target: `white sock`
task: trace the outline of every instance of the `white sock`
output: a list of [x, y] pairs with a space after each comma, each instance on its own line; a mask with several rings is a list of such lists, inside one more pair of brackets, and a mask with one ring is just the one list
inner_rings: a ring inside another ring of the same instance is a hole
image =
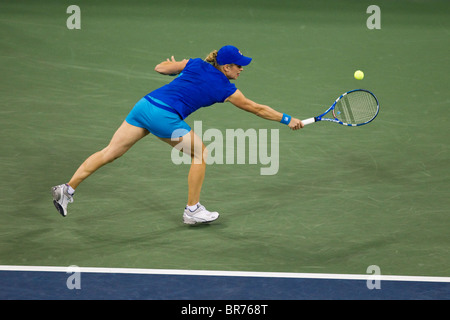
[[200, 203], [198, 201], [198, 203], [192, 206], [187, 205], [187, 208], [192, 212], [196, 210]]
[[66, 185], [68, 186], [68, 192], [71, 196], [75, 193], [75, 189], [73, 189], [70, 185]]

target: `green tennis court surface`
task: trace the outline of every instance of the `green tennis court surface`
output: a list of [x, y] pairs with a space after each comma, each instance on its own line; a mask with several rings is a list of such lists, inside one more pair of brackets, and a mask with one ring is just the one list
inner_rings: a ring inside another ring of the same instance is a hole
[[[365, 274], [369, 265], [377, 265], [385, 275], [449, 276], [449, 165], [448, 84], [450, 32], [449, 1], [229, 1], [222, 3], [207, 1], [5, 1], [0, 2], [0, 265], [28, 265], [220, 270], [240, 271]], [[261, 164], [208, 165], [201, 201], [206, 207], [222, 213], [217, 223], [193, 228], [182, 224], [182, 212], [186, 203], [188, 165], [173, 165], [170, 148], [151, 135], [138, 143], [125, 156], [98, 171], [81, 185], [65, 219], [52, 206], [50, 187], [67, 181], [85, 158], [106, 145], [131, 108], [142, 96], [173, 79], [153, 72], [154, 65], [174, 54], [177, 59], [205, 56], [225, 44], [234, 44], [253, 59], [235, 84], [249, 98], [301, 119], [321, 114], [342, 92], [361, 87], [373, 91], [380, 101], [381, 111], [375, 122], [357, 129], [319, 122], [294, 133], [278, 123], [263, 120], [225, 103], [201, 110], [186, 119], [191, 126], [200, 120], [204, 129], [279, 129], [279, 171], [273, 176], [260, 175]], [[73, 3], [81, 8], [81, 30], [68, 30], [66, 8]], [[368, 30], [366, 8], [373, 3], [381, 8], [381, 29]], [[363, 81], [354, 80], [352, 73], [360, 68], [366, 74]]]

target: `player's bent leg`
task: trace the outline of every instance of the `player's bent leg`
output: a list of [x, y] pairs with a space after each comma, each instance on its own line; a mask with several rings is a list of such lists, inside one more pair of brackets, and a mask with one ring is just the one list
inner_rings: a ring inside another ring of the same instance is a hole
[[163, 141], [169, 144], [173, 147], [191, 156], [191, 165], [188, 177], [188, 205], [194, 205], [199, 202], [201, 190], [205, 175], [206, 165], [206, 156], [207, 154], [206, 149], [200, 137], [191, 130], [191, 131], [179, 138], [159, 138]]
[[[200, 204], [200, 195], [202, 186], [205, 176], [206, 166], [207, 150], [200, 137], [191, 130], [190, 132], [181, 137], [173, 139], [161, 138], [160, 139], [175, 148], [191, 156], [191, 165], [188, 177], [188, 202], [183, 214], [183, 219], [185, 224], [207, 223], [216, 220], [220, 215], [216, 212], [209, 212], [205, 207]], [[189, 210], [188, 206], [196, 206], [193, 211]]]

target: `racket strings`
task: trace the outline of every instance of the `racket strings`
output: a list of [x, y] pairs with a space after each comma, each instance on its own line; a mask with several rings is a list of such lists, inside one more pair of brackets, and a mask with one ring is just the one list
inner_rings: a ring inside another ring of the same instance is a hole
[[368, 92], [364, 91], [355, 91], [349, 93], [340, 99], [336, 104], [334, 112], [334, 116], [340, 121], [344, 123], [351, 124], [360, 124], [365, 123], [370, 121], [377, 115], [378, 111], [378, 103], [376, 99], [373, 95]]

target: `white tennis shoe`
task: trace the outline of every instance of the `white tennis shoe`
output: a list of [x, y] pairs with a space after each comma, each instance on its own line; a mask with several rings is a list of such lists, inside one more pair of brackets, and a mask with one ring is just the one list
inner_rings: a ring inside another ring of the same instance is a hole
[[197, 210], [191, 211], [186, 207], [184, 211], [183, 218], [185, 224], [210, 223], [209, 222], [215, 221], [219, 217], [219, 213], [217, 212], [211, 212], [207, 210], [204, 206], [199, 204], [196, 209]]
[[73, 201], [73, 196], [68, 193], [68, 185], [64, 184], [52, 187], [53, 203], [55, 207], [62, 216], [65, 217], [67, 216], [67, 207], [68, 203], [72, 203]]

